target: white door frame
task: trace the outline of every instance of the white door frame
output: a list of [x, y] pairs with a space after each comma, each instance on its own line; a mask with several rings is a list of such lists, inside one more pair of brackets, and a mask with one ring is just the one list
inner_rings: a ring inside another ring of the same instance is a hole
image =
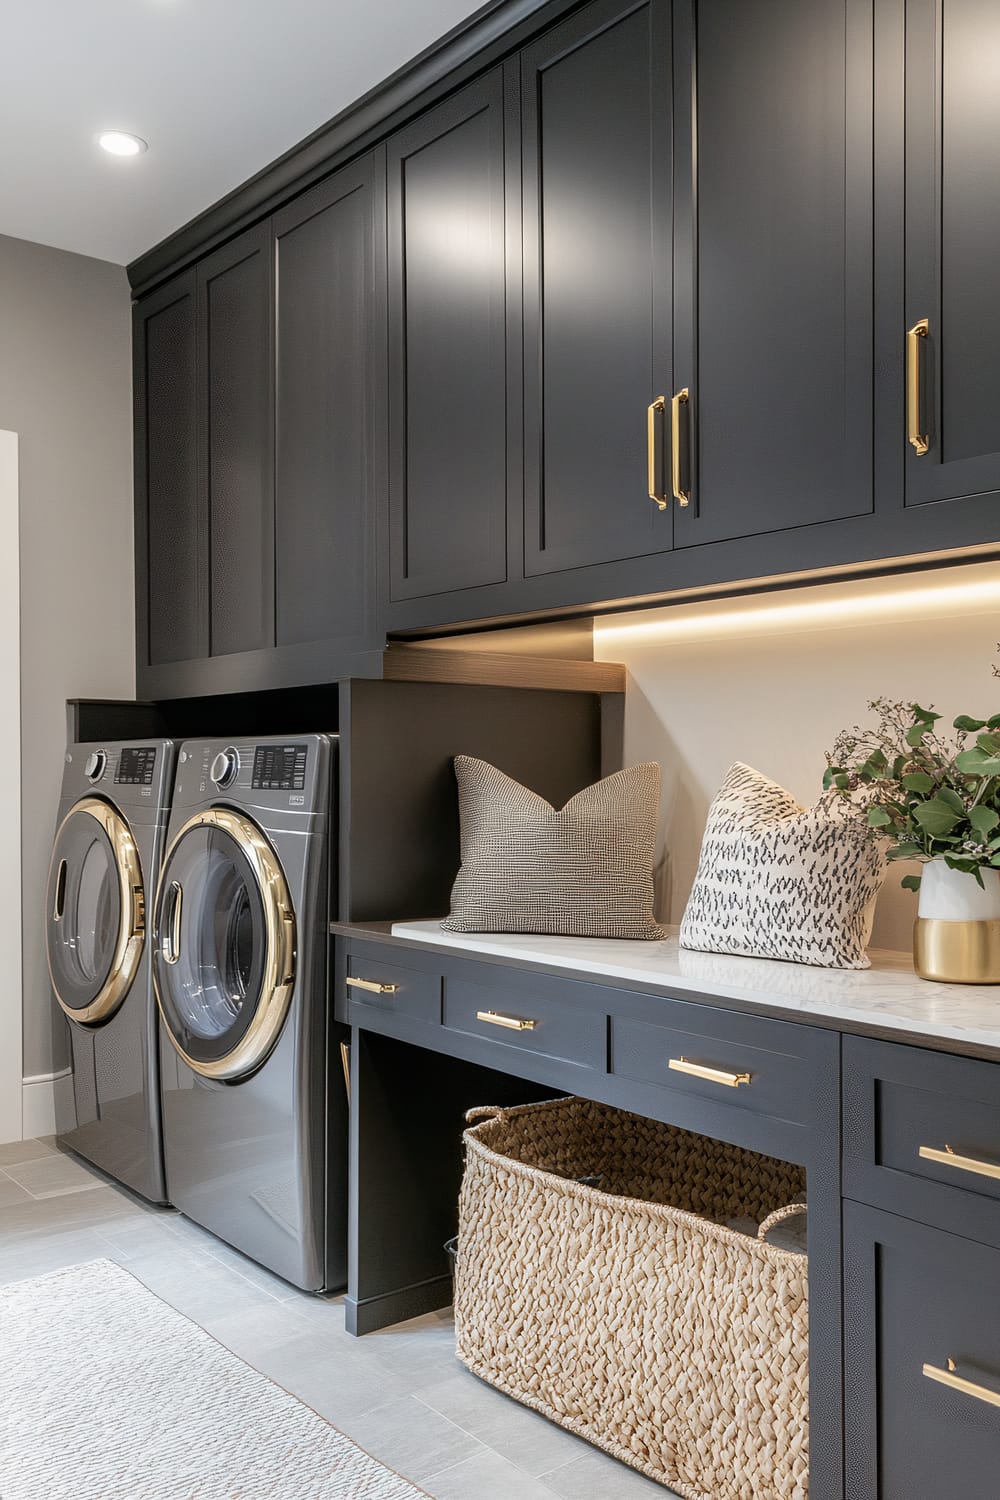
[[18, 464], [18, 434], [0, 430], [0, 696], [6, 728], [3, 773], [0, 779], [0, 1143], [22, 1139], [22, 1029], [21, 766], [19, 518]]

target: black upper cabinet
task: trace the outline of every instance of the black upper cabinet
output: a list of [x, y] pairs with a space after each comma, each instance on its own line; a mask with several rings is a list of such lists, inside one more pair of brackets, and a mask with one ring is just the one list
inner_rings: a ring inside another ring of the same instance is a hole
[[276, 640], [279, 647], [328, 641], [347, 647], [368, 644], [372, 632], [375, 494], [384, 474], [384, 159], [381, 152], [362, 159], [285, 209], [274, 220], [276, 269]]
[[208, 654], [207, 585], [207, 538], [199, 478], [199, 421], [196, 388], [196, 279], [193, 270], [178, 277], [133, 307], [134, 410], [134, 462], [136, 543], [137, 660], [140, 666], [170, 664]]
[[679, 546], [720, 541], [861, 515], [873, 509], [873, 224], [872, 0], [676, 0], [674, 111], [676, 124], [675, 393], [680, 440], [680, 490], [691, 502], [678, 504], [674, 536]]
[[267, 222], [239, 237], [198, 266], [201, 415], [205, 425], [203, 479], [209, 532], [210, 654], [214, 656], [262, 649], [272, 644], [274, 625], [274, 493], [272, 451], [271, 241]]
[[389, 600], [397, 601], [504, 582], [507, 576], [507, 447], [506, 194], [503, 70], [496, 69], [388, 141], [389, 411]]
[[670, 8], [666, 0], [637, 4], [597, 0], [527, 49], [521, 58], [524, 292], [524, 566], [529, 576], [659, 552], [671, 546], [671, 514], [655, 505], [647, 492], [664, 492], [663, 412], [653, 408], [653, 484], [648, 473], [647, 408], [670, 390], [671, 272]]
[[915, 398], [907, 414], [906, 503], [912, 505], [999, 490], [1000, 486], [1000, 197], [997, 191], [997, 153], [1000, 140], [1000, 90], [995, 62], [1000, 53], [1000, 9], [995, 0], [906, 0], [905, 187], [906, 219], [905, 282], [905, 329], [911, 331], [907, 377]]

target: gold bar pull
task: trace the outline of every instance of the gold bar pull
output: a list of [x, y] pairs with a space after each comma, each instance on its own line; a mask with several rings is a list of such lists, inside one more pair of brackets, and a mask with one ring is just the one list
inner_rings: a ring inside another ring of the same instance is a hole
[[685, 507], [690, 504], [690, 491], [682, 489], [681, 474], [681, 406], [688, 408], [690, 400], [689, 388], [684, 387], [673, 396], [671, 404], [671, 444], [672, 490], [675, 498], [680, 506]]
[[955, 1361], [949, 1357], [946, 1370], [926, 1363], [922, 1367], [923, 1376], [992, 1406], [1000, 1407], [1000, 1392], [965, 1379], [957, 1374]]
[[711, 1082], [735, 1088], [743, 1084], [749, 1085], [751, 1081], [751, 1074], [747, 1072], [733, 1073], [694, 1063], [681, 1056], [680, 1058], [670, 1058], [668, 1065], [669, 1069]]
[[657, 431], [657, 416], [665, 411], [666, 401], [665, 396], [657, 396], [647, 409], [647, 472], [649, 497], [661, 511], [667, 510], [668, 501], [665, 494], [661, 493], [658, 478], [657, 449], [656, 441]]
[[363, 978], [348, 976], [345, 981], [347, 986], [378, 994], [395, 994], [400, 987], [396, 984], [367, 980]]
[[907, 386], [907, 418], [908, 440], [918, 455], [926, 455], [930, 446], [930, 436], [922, 429], [921, 418], [921, 342], [929, 337], [929, 321], [925, 317], [916, 323], [907, 332], [906, 382]]
[[476, 1016], [478, 1020], [509, 1029], [520, 1031], [533, 1030], [538, 1024], [536, 1020], [504, 1015], [491, 1010], [489, 1011], [477, 1011]]
[[990, 1162], [968, 1157], [955, 1153], [947, 1143], [943, 1150], [926, 1146], [919, 1147], [919, 1157], [963, 1171], [980, 1175], [1000, 1181], [1000, 1164]]
[[350, 1081], [350, 1044], [342, 1041], [339, 1048], [341, 1057], [343, 1075], [348, 1104], [350, 1105], [351, 1088]]

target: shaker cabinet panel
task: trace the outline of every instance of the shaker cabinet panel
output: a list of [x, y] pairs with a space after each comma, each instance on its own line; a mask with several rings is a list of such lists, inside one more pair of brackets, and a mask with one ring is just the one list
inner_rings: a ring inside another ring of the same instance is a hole
[[[640, 4], [597, 0], [527, 49], [521, 57], [524, 288], [524, 564], [528, 575], [622, 560], [671, 547], [671, 514], [654, 504], [647, 491], [664, 492], [664, 418], [659, 407], [647, 435], [647, 407], [670, 389], [671, 271], [670, 9], [666, 0]], [[651, 479], [647, 442], [653, 443]]]
[[199, 484], [199, 420], [196, 387], [196, 290], [194, 273], [189, 271], [134, 307], [133, 319], [136, 545], [137, 657], [139, 663], [166, 664], [208, 654], [206, 537]]
[[1000, 339], [1000, 200], [996, 188], [997, 158], [1000, 151], [1000, 89], [995, 60], [1000, 53], [1000, 9], [994, 0], [908, 0], [906, 11], [906, 178], [905, 325], [919, 332], [908, 339], [908, 440], [906, 498], [909, 505], [994, 491], [1000, 488]]
[[384, 260], [378, 241], [384, 230], [384, 210], [379, 202], [376, 157], [369, 155], [284, 210], [274, 221], [276, 293], [276, 639], [278, 645], [361, 638], [370, 625], [374, 563], [373, 491], [381, 471], [377, 451], [384, 442]]
[[674, 389], [688, 393], [679, 410], [681, 490], [691, 498], [675, 515], [675, 541], [687, 547], [865, 514], [873, 507], [873, 233], [873, 60], [871, 0], [676, 0], [674, 105], [676, 138]]
[[273, 496], [270, 257], [270, 231], [267, 223], [248, 232], [198, 266], [198, 280], [202, 309], [199, 319], [200, 352], [203, 368], [206, 503], [209, 522], [211, 655], [260, 649], [273, 644]]
[[392, 601], [503, 582], [507, 575], [507, 406], [504, 107], [501, 69], [497, 69], [423, 116], [388, 142], [388, 238], [390, 385], [390, 537], [389, 594]]

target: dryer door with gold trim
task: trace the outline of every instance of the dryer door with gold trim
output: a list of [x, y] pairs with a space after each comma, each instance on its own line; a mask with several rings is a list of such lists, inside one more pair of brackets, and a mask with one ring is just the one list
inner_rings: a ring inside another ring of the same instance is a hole
[[48, 967], [55, 996], [65, 1013], [77, 1022], [94, 1025], [107, 1021], [123, 1002], [134, 980], [141, 957], [145, 931], [145, 894], [138, 851], [130, 828], [119, 812], [102, 798], [84, 797], [72, 807], [57, 830], [49, 873], [46, 903], [46, 940]]
[[181, 828], [167, 853], [157, 891], [152, 958], [156, 994], [165, 1031], [177, 1052], [194, 1071], [206, 1077], [233, 1082], [255, 1071], [266, 1059], [284, 1026], [295, 978], [295, 921], [288, 889], [277, 855], [265, 834], [251, 819], [229, 808], [215, 807], [198, 813]]

